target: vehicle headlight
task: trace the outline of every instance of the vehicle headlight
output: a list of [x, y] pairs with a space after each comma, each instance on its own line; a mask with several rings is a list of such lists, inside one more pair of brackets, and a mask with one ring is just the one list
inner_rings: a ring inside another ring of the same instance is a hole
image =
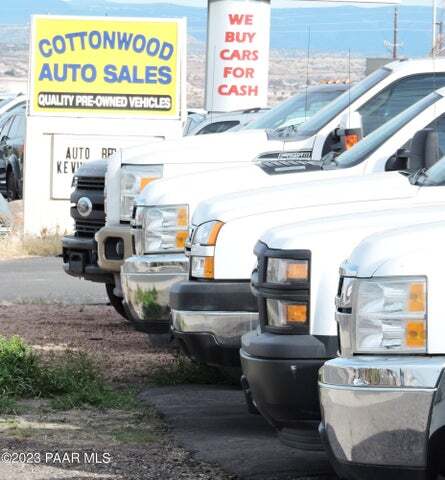
[[141, 255], [150, 253], [171, 252], [183, 251], [188, 234], [189, 220], [189, 212], [188, 205], [174, 205], [170, 206], [137, 207], [134, 221], [135, 235], [135, 246], [136, 254]]
[[373, 279], [357, 279], [354, 289], [352, 328], [355, 324], [355, 353], [425, 353], [427, 348], [427, 280], [422, 277], [413, 277], [397, 278], [385, 277]]
[[266, 302], [267, 310], [268, 326], [275, 327], [302, 327], [307, 328], [309, 320], [309, 310], [307, 302], [285, 301], [271, 299], [267, 299]]
[[153, 181], [162, 177], [163, 171], [163, 165], [125, 165], [121, 167], [120, 188], [120, 217], [121, 221], [129, 221], [132, 219], [135, 197], [143, 190], [143, 188]]
[[269, 258], [267, 265], [267, 274], [266, 279], [267, 283], [286, 284], [290, 284], [295, 282], [308, 281], [309, 279], [309, 260], [303, 260], [283, 259], [275, 258]]
[[211, 221], [203, 224], [196, 228], [193, 234], [193, 238], [191, 240], [192, 245], [190, 266], [191, 276], [197, 278], [210, 279], [214, 279], [214, 248], [221, 229], [224, 224], [219, 221]]

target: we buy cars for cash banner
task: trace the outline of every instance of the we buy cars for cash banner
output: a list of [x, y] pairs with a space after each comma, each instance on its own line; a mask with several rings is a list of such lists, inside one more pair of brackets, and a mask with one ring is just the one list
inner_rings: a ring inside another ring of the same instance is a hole
[[208, 21], [207, 67], [206, 78], [206, 109], [210, 111], [230, 111], [267, 106], [269, 61], [270, 19], [270, 0], [259, 1], [255, 0], [238, 1], [234, 0], [209, 0]]
[[129, 19], [98, 17], [34, 16], [31, 37], [31, 83], [30, 114], [73, 116], [123, 116], [157, 118], [178, 118], [180, 108], [181, 56], [180, 50], [183, 36], [181, 20], [149, 19]]

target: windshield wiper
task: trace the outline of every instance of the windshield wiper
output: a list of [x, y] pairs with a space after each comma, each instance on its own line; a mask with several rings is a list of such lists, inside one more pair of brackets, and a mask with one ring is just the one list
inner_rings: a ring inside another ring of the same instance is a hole
[[276, 138], [285, 138], [290, 136], [296, 133], [298, 128], [298, 125], [288, 125], [290, 126], [275, 128], [277, 129], [268, 129], [267, 131], [268, 135], [269, 135]]
[[419, 184], [419, 180], [422, 178], [424, 179], [428, 177], [427, 168], [424, 167], [424, 168], [418, 170], [412, 174], [411, 175], [409, 178], [410, 183], [413, 185], [417, 185]]

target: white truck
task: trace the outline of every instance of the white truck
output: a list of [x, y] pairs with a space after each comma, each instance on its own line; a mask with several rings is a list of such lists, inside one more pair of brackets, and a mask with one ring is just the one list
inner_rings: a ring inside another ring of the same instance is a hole
[[[173, 285], [170, 291], [170, 305], [172, 309], [174, 334], [184, 346], [185, 350], [195, 359], [221, 366], [239, 366], [240, 336], [258, 325], [258, 311], [257, 304], [250, 290], [250, 278], [255, 259], [253, 251], [257, 240], [265, 230], [285, 224], [320, 217], [393, 208], [405, 208], [444, 202], [445, 187], [439, 186], [433, 188], [423, 183], [424, 175], [435, 177], [437, 163], [425, 172], [424, 159], [428, 164], [436, 162], [437, 155], [437, 131], [428, 130], [417, 133], [411, 146], [410, 170], [418, 170], [414, 175], [407, 175], [402, 172], [390, 172], [320, 181], [301, 183], [297, 185], [239, 193], [210, 199], [201, 203], [195, 211], [192, 221], [190, 260], [190, 279]], [[421, 153], [421, 149], [418, 145], [419, 139], [425, 153]], [[440, 162], [441, 167], [445, 164], [444, 157]]]
[[[303, 161], [320, 161], [325, 154], [333, 150], [344, 147], [348, 148], [360, 139], [356, 131], [361, 127], [365, 136], [418, 100], [445, 84], [445, 60], [435, 59], [422, 59], [394, 62], [374, 72], [328, 105], [295, 130], [292, 126], [271, 132], [264, 130], [250, 130], [213, 136], [188, 137], [177, 141], [167, 142], [134, 150], [124, 158], [114, 157], [107, 172], [107, 225], [97, 233], [99, 265], [104, 269], [115, 273], [116, 283], [116, 293], [120, 295], [120, 268], [123, 262], [132, 252], [132, 242], [129, 224], [135, 196], [147, 182], [160, 177], [165, 178], [234, 165], [249, 164], [258, 159], [277, 173], [277, 156], [281, 173]], [[352, 134], [343, 136], [345, 145], [339, 145], [339, 124], [346, 117], [349, 121], [346, 125]], [[260, 156], [264, 152], [272, 153], [272, 163], [267, 156]], [[245, 182], [255, 188], [247, 176]], [[268, 118], [269, 112], [262, 119]]]
[[[284, 197], [284, 207], [282, 202], [276, 208], [288, 207], [287, 196], [299, 195], [300, 186], [310, 180], [340, 178], [406, 168], [407, 151], [403, 149], [417, 131], [426, 127], [437, 127], [444, 149], [445, 141], [442, 137], [445, 130], [445, 90], [441, 90], [421, 100], [369, 135], [352, 149], [337, 157], [334, 162], [302, 164], [298, 170], [285, 170], [287, 175], [274, 175], [274, 168], [263, 164], [234, 168], [160, 180], [147, 187], [138, 200], [134, 225], [134, 240], [136, 256], [128, 258], [122, 268], [122, 282], [125, 301], [129, 316], [139, 329], [153, 334], [169, 332], [169, 292], [172, 285], [188, 277], [188, 261], [181, 243], [187, 235], [190, 219], [199, 202], [212, 197], [219, 191], [232, 192], [230, 196], [225, 194], [217, 206], [236, 212], [239, 206], [241, 217], [243, 208], [253, 208], [256, 215], [264, 208], [257, 202], [265, 197], [264, 211], [273, 210], [275, 206], [267, 201], [268, 195]], [[257, 196], [251, 191], [244, 199], [244, 193], [234, 193], [247, 188], [249, 184], [257, 188], [267, 185], [275, 187]], [[246, 272], [250, 277], [250, 263]], [[323, 200], [323, 194], [316, 194]], [[219, 219], [216, 215], [210, 219]]]
[[321, 218], [278, 227], [264, 232], [256, 246], [257, 266], [251, 278], [252, 289], [256, 298], [259, 312], [259, 328], [243, 336], [240, 354], [243, 373], [242, 383], [249, 405], [253, 404], [277, 430], [282, 441], [293, 447], [321, 449], [318, 431], [320, 416], [317, 381], [319, 368], [329, 359], [336, 357], [338, 349], [337, 325], [335, 321], [335, 309], [334, 300], [338, 286], [338, 266], [357, 243], [371, 234], [393, 228], [435, 221], [443, 218], [445, 194], [441, 200], [419, 207], [405, 207]]
[[364, 240], [354, 249], [340, 269], [340, 280], [336, 302], [336, 317], [339, 327], [340, 357], [329, 361], [321, 368], [319, 383], [322, 418], [320, 432], [333, 466], [342, 479], [392, 478], [432, 480], [445, 473], [443, 449], [445, 442], [445, 343], [443, 280], [444, 263], [445, 221], [396, 229], [373, 235]]

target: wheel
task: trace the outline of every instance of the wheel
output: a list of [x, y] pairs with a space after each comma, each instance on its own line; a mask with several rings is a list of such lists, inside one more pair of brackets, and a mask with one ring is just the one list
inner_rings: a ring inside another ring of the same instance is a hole
[[7, 189], [7, 200], [11, 202], [17, 199], [18, 199], [18, 194], [16, 181], [13, 173], [10, 170], [7, 175], [6, 183]]
[[119, 315], [121, 315], [124, 319], [129, 320], [123, 305], [123, 298], [119, 297], [114, 294], [114, 288], [115, 288], [114, 284], [106, 284], [106, 290], [110, 303]]

